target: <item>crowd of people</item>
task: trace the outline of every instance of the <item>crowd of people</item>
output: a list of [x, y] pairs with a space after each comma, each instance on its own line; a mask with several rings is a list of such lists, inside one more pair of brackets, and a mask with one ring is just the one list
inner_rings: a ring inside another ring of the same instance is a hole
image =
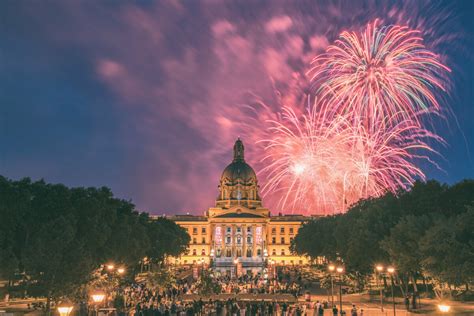
[[[199, 283], [188, 280], [179, 280], [171, 286], [161, 289], [150, 289], [143, 283], [130, 285], [123, 290], [125, 310], [132, 316], [188, 316], [192, 315], [205, 316], [209, 315], [224, 316], [296, 316], [340, 315], [337, 307], [330, 308], [327, 301], [323, 302], [298, 302], [297, 298], [302, 295], [302, 287], [296, 273], [291, 278], [289, 273], [278, 274], [275, 279], [267, 280], [259, 275], [244, 275], [238, 278], [232, 278], [228, 276], [218, 276], [213, 278], [220, 286], [221, 292], [204, 299], [200, 294]], [[237, 295], [227, 299], [223, 299], [217, 294], [276, 294], [269, 300], [255, 299], [246, 301]], [[295, 299], [282, 299], [277, 294], [291, 294]], [[353, 316], [362, 315], [354, 306], [349, 315]]]
[[283, 282], [276, 279], [268, 280], [258, 275], [253, 276], [247, 274], [237, 278], [232, 278], [229, 276], [217, 277], [216, 280], [220, 286], [221, 290], [221, 293], [250, 294], [291, 294], [296, 297], [301, 295], [301, 286], [296, 282]]
[[[302, 305], [274, 300], [270, 302], [266, 301], [250, 302], [239, 301], [234, 298], [225, 300], [215, 299], [204, 300], [200, 298], [190, 301], [182, 300], [186, 294], [193, 294], [200, 295], [199, 282], [195, 282], [189, 280], [179, 280], [172, 286], [161, 289], [150, 289], [143, 283], [130, 285], [123, 290], [124, 304], [127, 310], [135, 316], [152, 316], [171, 315], [175, 316], [192, 315], [240, 316], [255, 315], [305, 315], [310, 306], [306, 304]], [[290, 294], [296, 298], [301, 294], [301, 286], [287, 275], [280, 274], [277, 278], [269, 280], [264, 278], [260, 275], [249, 275], [245, 274], [236, 279], [229, 276], [215, 276], [214, 280], [222, 291], [214, 294]]]

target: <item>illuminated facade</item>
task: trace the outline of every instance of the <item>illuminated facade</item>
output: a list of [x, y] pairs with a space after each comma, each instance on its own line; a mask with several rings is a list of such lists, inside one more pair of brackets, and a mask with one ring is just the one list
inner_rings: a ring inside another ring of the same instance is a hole
[[191, 238], [188, 253], [174, 260], [180, 264], [211, 264], [215, 269], [230, 272], [237, 264], [245, 272], [255, 271], [262, 268], [268, 262], [285, 265], [296, 265], [307, 264], [308, 258], [292, 255], [289, 248], [292, 240], [296, 235], [302, 223], [309, 218], [299, 215], [286, 215], [272, 216], [269, 210], [264, 208], [258, 191], [259, 187], [255, 172], [244, 160], [244, 147], [242, 142], [239, 138], [235, 143], [233, 161], [223, 171], [218, 188], [219, 194], [216, 200], [215, 206], [208, 209], [204, 216], [184, 215], [177, 215], [170, 218], [187, 230]]

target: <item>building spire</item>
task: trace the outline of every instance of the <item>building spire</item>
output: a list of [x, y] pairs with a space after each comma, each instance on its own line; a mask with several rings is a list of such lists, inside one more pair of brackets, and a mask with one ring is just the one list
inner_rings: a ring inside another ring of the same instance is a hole
[[233, 148], [234, 152], [234, 157], [233, 161], [244, 161], [244, 147], [243, 143], [240, 139], [240, 136], [236, 141]]

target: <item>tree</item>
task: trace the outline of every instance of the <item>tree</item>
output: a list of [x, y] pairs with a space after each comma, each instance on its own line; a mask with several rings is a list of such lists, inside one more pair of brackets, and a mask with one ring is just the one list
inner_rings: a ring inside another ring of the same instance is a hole
[[[425, 273], [431, 277], [438, 286], [438, 289], [448, 287], [465, 285], [468, 291], [468, 285], [474, 283], [474, 251], [474, 206], [468, 206], [465, 212], [453, 217], [447, 218], [439, 218], [419, 242], [420, 250], [423, 256], [421, 263]], [[440, 291], [436, 294], [440, 295]]]
[[28, 179], [13, 181], [0, 176], [0, 265], [0, 275], [12, 281], [16, 275], [26, 275], [30, 282], [25, 285], [27, 290], [46, 297], [50, 300], [65, 296], [85, 295], [85, 290], [94, 278], [94, 272], [110, 261], [128, 266], [131, 273], [140, 260], [147, 254], [160, 261], [167, 255], [180, 255], [189, 242], [189, 236], [175, 223], [165, 218], [154, 220], [145, 213], [139, 213], [131, 202], [115, 198], [109, 188], [68, 188], [63, 185], [48, 184], [43, 181], [32, 182]]

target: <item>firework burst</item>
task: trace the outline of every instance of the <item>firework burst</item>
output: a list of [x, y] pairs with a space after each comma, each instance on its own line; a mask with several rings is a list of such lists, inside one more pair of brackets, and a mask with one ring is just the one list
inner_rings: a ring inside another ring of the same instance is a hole
[[362, 121], [365, 125], [370, 124], [378, 125], [386, 121], [384, 117], [397, 115], [400, 120], [413, 120], [418, 122], [421, 117], [420, 113], [440, 113], [441, 106], [436, 95], [437, 90], [445, 90], [445, 74], [451, 70], [441, 63], [437, 55], [427, 49], [423, 44], [423, 40], [419, 31], [396, 25], [386, 26], [379, 26], [379, 21], [375, 20], [360, 34], [353, 32], [343, 32], [335, 43], [327, 48], [325, 53], [314, 58], [309, 73], [319, 99], [326, 100], [331, 112], [335, 115], [350, 115], [354, 121]]
[[379, 196], [388, 190], [395, 192], [400, 188], [408, 189], [416, 179], [426, 179], [423, 170], [415, 164], [421, 159], [431, 161], [430, 156], [434, 151], [429, 142], [443, 142], [442, 138], [431, 132], [424, 125], [423, 118], [442, 113], [437, 94], [439, 90], [444, 91], [444, 75], [451, 70], [440, 62], [435, 54], [425, 48], [419, 32], [400, 26], [379, 27], [379, 21], [374, 21], [362, 34], [343, 32], [338, 40], [327, 49], [326, 53], [315, 58], [309, 72], [312, 85], [316, 87], [313, 102], [308, 101], [305, 112], [294, 111], [299, 108], [296, 104], [285, 105], [275, 119], [266, 119], [267, 130], [258, 142], [263, 145], [262, 170], [266, 183], [263, 187], [264, 194], [277, 193], [280, 197], [279, 206], [284, 209], [297, 209], [312, 213], [324, 213], [329, 214], [346, 210], [352, 204], [363, 198]]

